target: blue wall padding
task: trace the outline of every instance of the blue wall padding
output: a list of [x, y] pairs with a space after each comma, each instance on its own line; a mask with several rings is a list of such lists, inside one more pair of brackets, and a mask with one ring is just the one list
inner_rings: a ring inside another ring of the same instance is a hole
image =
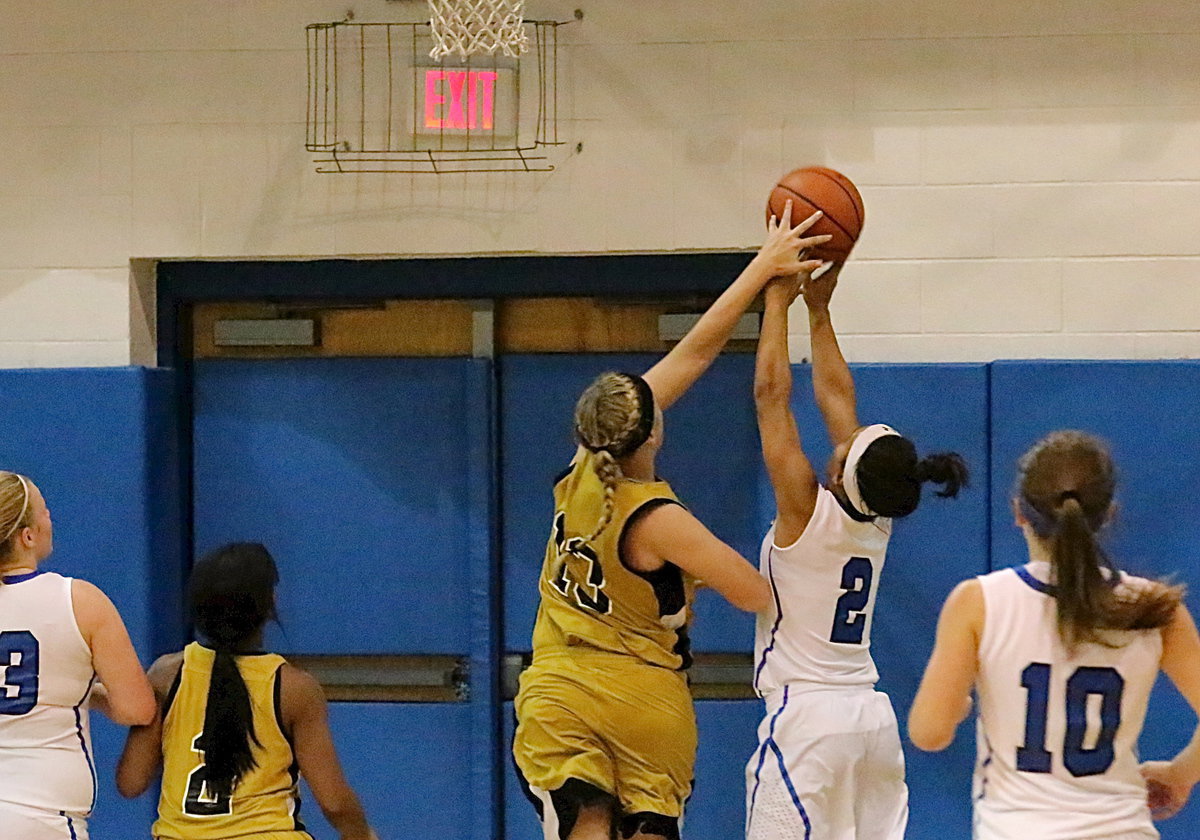
[[[1041, 437], [1054, 429], [1077, 428], [1108, 439], [1118, 471], [1117, 510], [1107, 546], [1118, 565], [1136, 574], [1167, 575], [1196, 586], [1200, 575], [1200, 554], [1197, 550], [1195, 522], [1200, 521], [1200, 429], [1194, 420], [1200, 400], [1200, 364], [1192, 361], [1094, 362], [999, 362], [992, 365], [992, 416], [993, 504], [992, 564], [995, 569], [1024, 562], [1027, 555], [1021, 533], [1014, 525], [1009, 504], [1016, 477], [1016, 459]], [[1194, 714], [1178, 694], [1163, 681], [1154, 694], [1140, 746], [1143, 759], [1169, 758], [1187, 743], [1195, 723]], [[1164, 839], [1195, 837], [1200, 823], [1200, 807], [1192, 803], [1181, 815], [1160, 825]]]
[[[0, 449], [0, 467], [30, 475], [46, 497], [55, 523], [55, 551], [44, 568], [92, 581], [107, 593], [119, 609], [141, 658], [146, 665], [155, 655], [180, 646], [183, 634], [180, 612], [181, 555], [177, 483], [178, 467], [173, 425], [176, 413], [171, 372], [136, 368], [102, 369], [0, 370], [0, 428], [5, 429]], [[111, 780], [125, 733], [97, 713], [92, 715], [100, 792], [96, 813], [91, 823], [92, 837], [145, 837], [154, 812], [149, 798], [134, 804], [120, 802]]]
[[[468, 704], [380, 703], [338, 703], [330, 705], [330, 724], [337, 751], [348, 781], [363, 803], [369, 822], [381, 838], [479, 838], [473, 828], [482, 820], [490, 826], [492, 818], [490, 799], [472, 785], [470, 765], [479, 747], [472, 742], [470, 712]], [[338, 836], [323, 817], [316, 801], [306, 784], [302, 786], [302, 820], [316, 840], [333, 840]]]
[[[573, 407], [581, 392], [598, 373], [609, 370], [643, 373], [661, 357], [655, 354], [583, 354], [575, 355], [511, 355], [499, 360], [502, 461], [503, 552], [505, 573], [505, 646], [511, 650], [528, 650], [537, 603], [537, 585], [553, 510], [552, 480], [567, 467], [575, 449], [572, 434]], [[752, 393], [753, 355], [737, 354], [722, 357], [685, 397], [668, 411], [665, 420], [665, 443], [657, 466], [661, 476], [670, 481], [680, 498], [711, 530], [753, 562], [765, 526], [754, 491], [760, 472]], [[710, 593], [700, 594], [692, 642], [697, 650], [718, 651], [744, 650], [753, 633], [753, 621]]]
[[284, 630], [268, 639], [273, 647], [304, 653], [467, 653], [471, 634], [470, 565], [489, 543], [487, 514], [471, 504], [490, 488], [491, 460], [478, 458], [479, 444], [487, 439], [490, 418], [480, 410], [490, 390], [489, 364], [478, 359], [308, 359], [197, 362], [195, 371], [194, 498], [196, 551], [201, 553], [229, 540], [262, 540], [276, 556], [281, 568], [280, 602]]

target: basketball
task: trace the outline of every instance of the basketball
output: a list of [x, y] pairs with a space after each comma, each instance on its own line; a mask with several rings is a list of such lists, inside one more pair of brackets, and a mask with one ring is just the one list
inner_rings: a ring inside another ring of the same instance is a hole
[[825, 214], [806, 232], [807, 236], [828, 234], [833, 237], [829, 242], [812, 250], [811, 258], [842, 262], [848, 257], [861, 232], [865, 216], [863, 202], [857, 189], [850, 179], [835, 170], [819, 166], [810, 166], [791, 171], [782, 177], [772, 190], [767, 203], [766, 216], [768, 223], [772, 216], [782, 218], [786, 203], [789, 199], [793, 202], [791, 224], [796, 225], [819, 209]]

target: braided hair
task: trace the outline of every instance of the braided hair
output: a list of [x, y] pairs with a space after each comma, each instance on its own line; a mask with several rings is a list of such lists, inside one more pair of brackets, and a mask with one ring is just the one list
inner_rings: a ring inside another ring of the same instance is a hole
[[1135, 630], [1161, 628], [1170, 622], [1182, 598], [1184, 588], [1157, 581], [1135, 590], [1115, 587], [1119, 573], [1098, 542], [1098, 533], [1108, 520], [1116, 485], [1115, 468], [1107, 446], [1101, 439], [1073, 429], [1050, 433], [1023, 455], [1018, 464], [1017, 505], [1038, 539], [1048, 542], [1051, 551], [1058, 632], [1069, 649], [1082, 642], [1106, 643], [1100, 630]]
[[623, 474], [617, 459], [633, 453], [648, 439], [654, 425], [654, 403], [652, 390], [642, 377], [628, 373], [606, 372], [597, 377], [583, 392], [576, 405], [574, 417], [575, 436], [580, 444], [595, 454], [593, 463], [604, 488], [604, 498], [600, 520], [585, 541], [593, 541], [611, 521], [615, 507], [615, 493]]

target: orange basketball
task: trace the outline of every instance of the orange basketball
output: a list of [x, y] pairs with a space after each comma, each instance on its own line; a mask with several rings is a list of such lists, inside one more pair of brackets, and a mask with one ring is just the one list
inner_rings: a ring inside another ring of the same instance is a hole
[[861, 232], [865, 215], [862, 199], [855, 185], [844, 175], [827, 167], [811, 166], [794, 170], [783, 176], [771, 191], [766, 210], [767, 221], [773, 216], [781, 219], [787, 200], [792, 200], [792, 225], [796, 225], [818, 209], [825, 213], [805, 235], [809, 236], [827, 234], [833, 237], [829, 242], [812, 250], [808, 256], [812, 258], [842, 262], [848, 257]]

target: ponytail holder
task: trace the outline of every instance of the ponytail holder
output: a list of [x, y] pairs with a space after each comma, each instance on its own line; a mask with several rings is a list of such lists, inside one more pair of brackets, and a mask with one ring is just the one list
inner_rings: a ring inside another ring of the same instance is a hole
[[875, 424], [864, 428], [857, 434], [848, 452], [843, 469], [842, 483], [848, 500], [853, 508], [862, 515], [873, 517], [878, 515], [863, 500], [858, 482], [857, 469], [861, 458], [870, 445], [880, 438], [888, 436], [902, 436], [886, 424]]
[[1081, 504], [1081, 500], [1078, 492], [1072, 489], [1061, 492], [1058, 497], [1058, 505], [1061, 507], [1068, 499], [1072, 499]]
[[30, 500], [30, 494], [28, 485], [25, 479], [22, 475], [14, 473], [20, 482], [24, 493], [24, 499], [21, 511], [13, 525], [0, 541], [0, 543], [7, 542], [18, 529], [22, 521], [27, 514]]

